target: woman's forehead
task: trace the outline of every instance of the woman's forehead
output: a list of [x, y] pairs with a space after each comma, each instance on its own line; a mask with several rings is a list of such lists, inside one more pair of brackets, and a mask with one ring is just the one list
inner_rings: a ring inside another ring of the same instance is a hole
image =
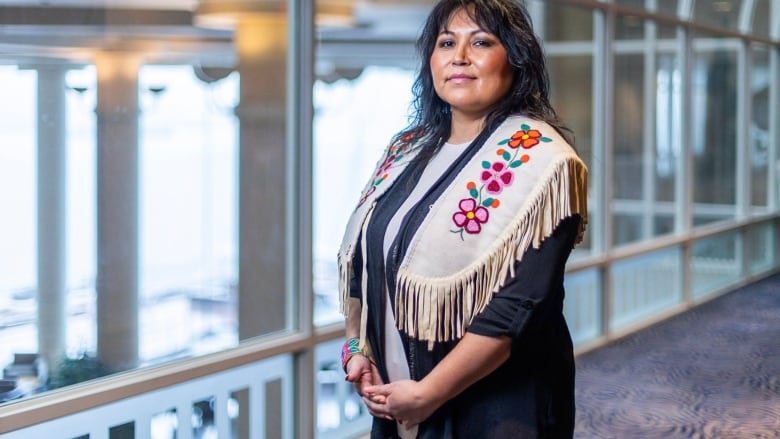
[[470, 11], [465, 10], [463, 7], [459, 7], [451, 12], [444, 23], [440, 26], [439, 33], [445, 32], [451, 28], [455, 22], [459, 22], [468, 26], [477, 28], [483, 31], [489, 32], [491, 31], [480, 23], [473, 7], [469, 8]]

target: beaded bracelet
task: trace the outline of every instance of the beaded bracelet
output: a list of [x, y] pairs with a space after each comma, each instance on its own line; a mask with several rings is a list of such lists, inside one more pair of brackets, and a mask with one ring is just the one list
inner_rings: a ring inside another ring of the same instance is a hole
[[363, 350], [359, 347], [360, 340], [357, 338], [350, 338], [343, 344], [341, 352], [341, 359], [342, 367], [346, 374], [346, 367], [348, 362], [353, 356], [358, 355], [364, 355]]

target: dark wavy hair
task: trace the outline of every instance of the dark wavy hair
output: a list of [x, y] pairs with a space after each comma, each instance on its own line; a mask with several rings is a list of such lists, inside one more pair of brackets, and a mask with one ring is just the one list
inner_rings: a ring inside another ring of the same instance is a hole
[[534, 32], [529, 14], [520, 0], [441, 0], [434, 7], [428, 17], [416, 45], [420, 63], [419, 70], [412, 89], [414, 112], [409, 126], [399, 134], [398, 138], [425, 131], [427, 141], [423, 142], [422, 159], [426, 161], [440, 148], [450, 135], [451, 113], [450, 106], [439, 97], [435, 91], [429, 62], [439, 35], [455, 12], [463, 9], [480, 28], [495, 35], [506, 50], [508, 62], [513, 72], [513, 79], [509, 92], [495, 104], [486, 117], [485, 132], [492, 132], [508, 115], [521, 114], [548, 123], [569, 140], [569, 130], [562, 125], [549, 100], [549, 78], [544, 54], [540, 43]]

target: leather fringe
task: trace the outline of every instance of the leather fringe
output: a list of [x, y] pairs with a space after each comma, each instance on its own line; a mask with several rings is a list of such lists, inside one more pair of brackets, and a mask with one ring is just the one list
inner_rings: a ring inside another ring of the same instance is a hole
[[514, 276], [514, 263], [521, 260], [527, 249], [532, 245], [537, 249], [545, 238], [551, 235], [559, 223], [567, 217], [577, 214], [582, 218], [576, 244], [582, 240], [587, 220], [587, 170], [577, 156], [568, 156], [552, 165], [549, 175], [542, 179], [514, 222], [496, 242], [486, 255], [454, 275], [444, 278], [431, 278], [400, 268], [394, 306], [398, 329], [415, 339], [428, 341], [430, 348], [435, 343], [460, 339], [476, 315], [485, 309], [495, 293], [503, 286], [508, 276]]

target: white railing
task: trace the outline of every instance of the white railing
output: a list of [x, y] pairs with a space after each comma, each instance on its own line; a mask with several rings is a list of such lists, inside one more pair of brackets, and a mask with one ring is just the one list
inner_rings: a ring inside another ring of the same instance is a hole
[[[72, 438], [107, 439], [112, 436], [109, 431], [130, 424], [131, 435], [124, 434], [116, 436], [140, 439], [169, 439], [225, 438], [258, 439], [267, 437], [267, 424], [271, 423], [279, 432], [280, 438], [293, 439], [294, 419], [293, 363], [291, 355], [286, 354], [215, 373], [127, 398], [121, 399], [0, 435], [1, 439], [67, 439]], [[202, 401], [210, 401], [209, 407], [213, 410], [213, 418], [209, 417], [209, 425], [203, 425], [203, 412], [193, 404]], [[266, 392], [267, 384], [279, 382], [281, 386], [281, 401], [270, 400]], [[267, 407], [276, 404], [281, 415], [278, 419], [267, 419]], [[242, 418], [248, 431], [248, 436], [242, 438], [237, 431]], [[236, 393], [246, 393], [246, 398], [239, 397], [248, 407], [241, 409], [235, 397]]]
[[676, 249], [670, 249], [633, 258], [626, 261], [619, 261], [614, 264], [612, 272], [612, 293], [613, 297], [612, 314], [610, 318], [610, 328], [616, 331], [621, 328], [646, 318], [681, 303], [682, 299], [681, 284], [680, 279], [682, 275], [681, 259], [679, 253]]
[[568, 274], [565, 279], [566, 296], [564, 302], [564, 312], [572, 337], [575, 346], [587, 341], [595, 339], [600, 336], [602, 307], [598, 275], [594, 270], [585, 270]]

